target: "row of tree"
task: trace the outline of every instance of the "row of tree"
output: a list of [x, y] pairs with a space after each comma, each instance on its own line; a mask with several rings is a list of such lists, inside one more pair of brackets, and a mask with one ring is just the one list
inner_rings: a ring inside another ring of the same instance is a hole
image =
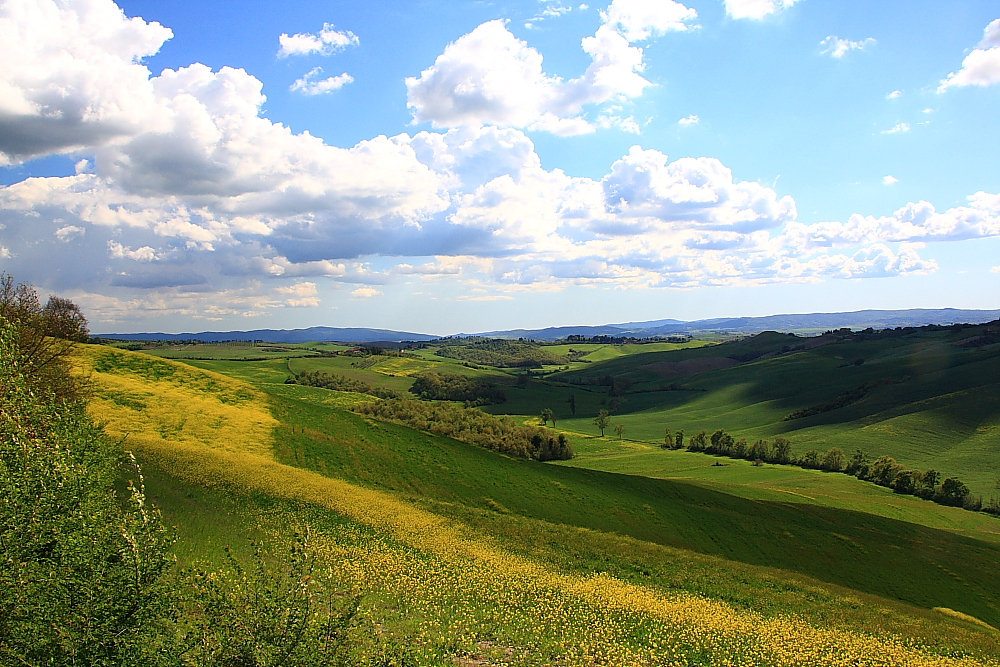
[[[745, 438], [736, 439], [721, 429], [710, 434], [703, 429], [685, 442], [685, 432], [666, 429], [662, 448], [692, 451], [763, 463], [790, 465], [832, 472], [842, 472], [891, 489], [897, 493], [917, 496], [941, 504], [966, 508], [975, 511], [985, 511], [1000, 515], [1000, 509], [996, 500], [984, 504], [981, 497], [973, 497], [968, 487], [958, 479], [953, 477], [942, 479], [941, 474], [934, 470], [924, 471], [906, 468], [891, 457], [883, 456], [873, 460], [864, 452], [858, 449], [849, 460], [842, 449], [834, 447], [824, 452], [810, 450], [797, 456], [793, 453], [791, 440], [778, 436], [770, 442], [761, 438], [750, 444]], [[605, 421], [605, 429], [609, 422]]]
[[554, 434], [546, 429], [519, 424], [507, 416], [497, 417], [472, 407], [466, 407], [450, 402], [432, 402], [401, 399], [389, 399], [360, 405], [353, 408], [360, 414], [400, 424], [423, 431], [451, 437], [458, 440], [517, 457], [539, 460], [566, 460], [572, 458], [574, 452], [564, 434]]
[[352, 623], [359, 607], [350, 597], [343, 603], [337, 584], [318, 575], [307, 532], [297, 536], [285, 558], [258, 551], [248, 565], [234, 558], [217, 569], [177, 569], [170, 550], [175, 538], [146, 499], [141, 471], [119, 442], [111, 439], [87, 416], [85, 385], [71, 374], [68, 359], [74, 341], [86, 338], [86, 320], [74, 304], [54, 297], [42, 308], [34, 288], [0, 275], [0, 664], [33, 667], [145, 665], [150, 667], [299, 666], [369, 664], [363, 655], [352, 655]]

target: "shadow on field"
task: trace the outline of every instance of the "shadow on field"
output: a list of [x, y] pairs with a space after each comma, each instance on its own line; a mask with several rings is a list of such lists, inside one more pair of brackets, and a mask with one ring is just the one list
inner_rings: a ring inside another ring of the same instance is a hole
[[995, 576], [1000, 559], [1000, 547], [943, 531], [854, 511], [812, 505], [744, 499], [685, 482], [616, 474], [513, 459], [468, 444], [274, 395], [272, 410], [283, 425], [276, 434], [281, 462], [412, 497], [454, 503], [612, 533], [743, 562], [797, 572], [827, 582], [925, 607], [949, 607], [972, 615], [1000, 626], [1000, 577]]

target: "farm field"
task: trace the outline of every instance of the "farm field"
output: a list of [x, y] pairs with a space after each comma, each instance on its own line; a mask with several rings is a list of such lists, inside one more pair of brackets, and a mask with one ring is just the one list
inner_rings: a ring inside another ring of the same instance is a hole
[[[185, 539], [186, 559], [210, 558], [239, 533], [280, 541], [280, 529], [305, 519], [318, 528], [327, 558], [347, 586], [365, 595], [365, 619], [414, 645], [420, 664], [451, 664], [460, 655], [507, 660], [511, 664], [579, 663], [599, 659], [616, 664], [659, 664], [671, 656], [679, 664], [720, 664], [734, 660], [747, 664], [828, 664], [833, 656], [868, 656], [919, 664], [948, 653], [957, 661], [987, 661], [1000, 654], [996, 633], [930, 610], [946, 606], [997, 624], [995, 577], [988, 576], [1000, 553], [992, 543], [928, 526], [829, 507], [742, 497], [689, 482], [662, 480], [516, 460], [448, 439], [363, 419], [343, 409], [353, 402], [372, 398], [274, 382], [255, 385], [135, 353], [88, 347], [85, 365], [99, 388], [92, 407], [111, 433], [131, 432], [129, 443], [147, 466], [150, 490]], [[401, 618], [400, 604], [423, 599]], [[255, 362], [217, 362], [241, 368]], [[908, 559], [882, 545], [896, 544]], [[955, 576], [938, 577], [942, 567]]]

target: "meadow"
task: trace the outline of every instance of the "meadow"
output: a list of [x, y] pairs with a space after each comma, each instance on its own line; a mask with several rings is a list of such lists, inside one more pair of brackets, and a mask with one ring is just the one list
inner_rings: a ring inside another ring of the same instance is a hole
[[[146, 468], [150, 496], [178, 531], [177, 553], [187, 562], [217, 558], [222, 545], [256, 537], [280, 543], [291, 525], [313, 525], [326, 563], [363, 602], [358, 628], [377, 648], [380, 635], [404, 642], [417, 664], [743, 664], [995, 664], [1000, 654], [1000, 633], [935, 608], [949, 608], [995, 625], [1000, 623], [1000, 587], [994, 574], [1000, 548], [978, 524], [948, 530], [942, 517], [917, 522], [826, 504], [788, 501], [711, 488], [712, 480], [676, 480], [517, 460], [445, 438], [361, 418], [348, 408], [371, 397], [285, 384], [279, 360], [263, 362], [192, 361], [186, 364], [108, 348], [86, 347], [79, 363], [95, 386], [90, 408], [110, 433], [124, 437]], [[605, 439], [590, 449], [578, 438], [579, 464], [612, 458]], [[687, 453], [650, 451], [679, 459]]]

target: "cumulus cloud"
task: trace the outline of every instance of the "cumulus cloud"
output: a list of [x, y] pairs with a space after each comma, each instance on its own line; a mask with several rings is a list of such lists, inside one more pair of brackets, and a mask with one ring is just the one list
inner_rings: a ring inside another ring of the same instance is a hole
[[726, 12], [731, 18], [760, 20], [768, 16], [779, 12], [795, 4], [798, 0], [724, 0]]
[[601, 15], [604, 23], [615, 29], [630, 42], [645, 40], [651, 37], [660, 36], [672, 31], [685, 31], [691, 27], [690, 23], [697, 18], [697, 11], [673, 0], [613, 0], [610, 6]]
[[286, 296], [285, 306], [295, 308], [318, 307], [320, 302], [317, 296], [318, 292], [316, 283], [312, 282], [301, 282], [285, 287], [280, 287], [275, 290], [278, 294]]
[[886, 95], [886, 99], [890, 100], [897, 99], [902, 96], [903, 92], [900, 90], [894, 90]]
[[890, 128], [881, 132], [883, 134], [895, 134], [909, 132], [911, 128], [910, 125], [904, 122], [901, 122]]
[[277, 54], [278, 58], [285, 58], [292, 56], [315, 54], [327, 56], [351, 46], [359, 46], [359, 38], [353, 33], [349, 31], [336, 31], [334, 24], [324, 23], [323, 29], [316, 33], [298, 33], [294, 35], [281, 34], [279, 38], [279, 50]]
[[422, 71], [419, 77], [407, 77], [408, 101], [415, 123], [430, 122], [434, 127], [447, 128], [463, 125], [490, 124], [550, 132], [562, 137], [590, 133], [598, 127], [616, 127], [635, 133], [639, 126], [632, 119], [605, 113], [596, 124], [583, 118], [584, 107], [603, 103], [616, 98], [634, 98], [641, 95], [650, 82], [639, 74], [644, 68], [642, 48], [631, 46], [630, 42], [688, 28], [697, 15], [695, 11], [671, 0], [615, 0], [602, 15], [603, 22], [594, 35], [582, 39], [581, 46], [593, 61], [581, 77], [567, 80], [544, 73], [542, 54], [509, 32], [503, 20], [488, 21], [447, 46], [432, 66]]
[[584, 105], [604, 102], [615, 96], [637, 97], [650, 83], [637, 73], [642, 66], [642, 49], [631, 47], [623, 36], [603, 25], [595, 35], [584, 39], [582, 46], [593, 61], [582, 77], [566, 81], [543, 72], [541, 54], [508, 31], [503, 21], [495, 20], [483, 24], [448, 46], [431, 67], [424, 70], [419, 77], [407, 77], [408, 105], [413, 112], [415, 122], [431, 122], [434, 127], [451, 127], [486, 123], [547, 131], [564, 137], [592, 132], [595, 126], [579, 115]]
[[[849, 52], [855, 50], [863, 50], [867, 47], [876, 43], [875, 39], [870, 37], [859, 41], [850, 40], [838, 37], [834, 35], [830, 35], [819, 43], [824, 47], [821, 54], [827, 54], [834, 58], [840, 59]], [[895, 91], [887, 96], [890, 100], [902, 95], [900, 91]]]
[[882, 180], [883, 185], [892, 185], [898, 182], [897, 178], [891, 175], [886, 175]]
[[316, 67], [301, 78], [296, 80], [289, 88], [290, 91], [301, 91], [304, 95], [314, 96], [333, 92], [354, 81], [353, 77], [345, 72], [340, 75], [319, 80], [317, 78], [323, 71], [321, 67]]
[[947, 78], [941, 81], [937, 92], [941, 93], [949, 88], [956, 86], [961, 87], [973, 85], [980, 86], [988, 86], [1000, 82], [1000, 19], [995, 19], [985, 29], [983, 38], [977, 47], [963, 61], [960, 71], [949, 74]]
[[696, 115], [691, 115], [687, 117], [681, 118], [677, 123], [683, 127], [688, 127], [694, 125], [700, 124], [700, 117]]
[[152, 129], [161, 129], [167, 121], [161, 107], [157, 104], [147, 68], [141, 64], [141, 58], [155, 54], [173, 32], [157, 23], [128, 17], [110, 0], [9, 0], [0, 5], [0, 133], [0, 166], [46, 154], [63, 153], [105, 144]]
[[354, 290], [351, 293], [353, 297], [360, 298], [370, 298], [382, 295], [382, 292], [375, 289], [366, 287], [362, 287]]

